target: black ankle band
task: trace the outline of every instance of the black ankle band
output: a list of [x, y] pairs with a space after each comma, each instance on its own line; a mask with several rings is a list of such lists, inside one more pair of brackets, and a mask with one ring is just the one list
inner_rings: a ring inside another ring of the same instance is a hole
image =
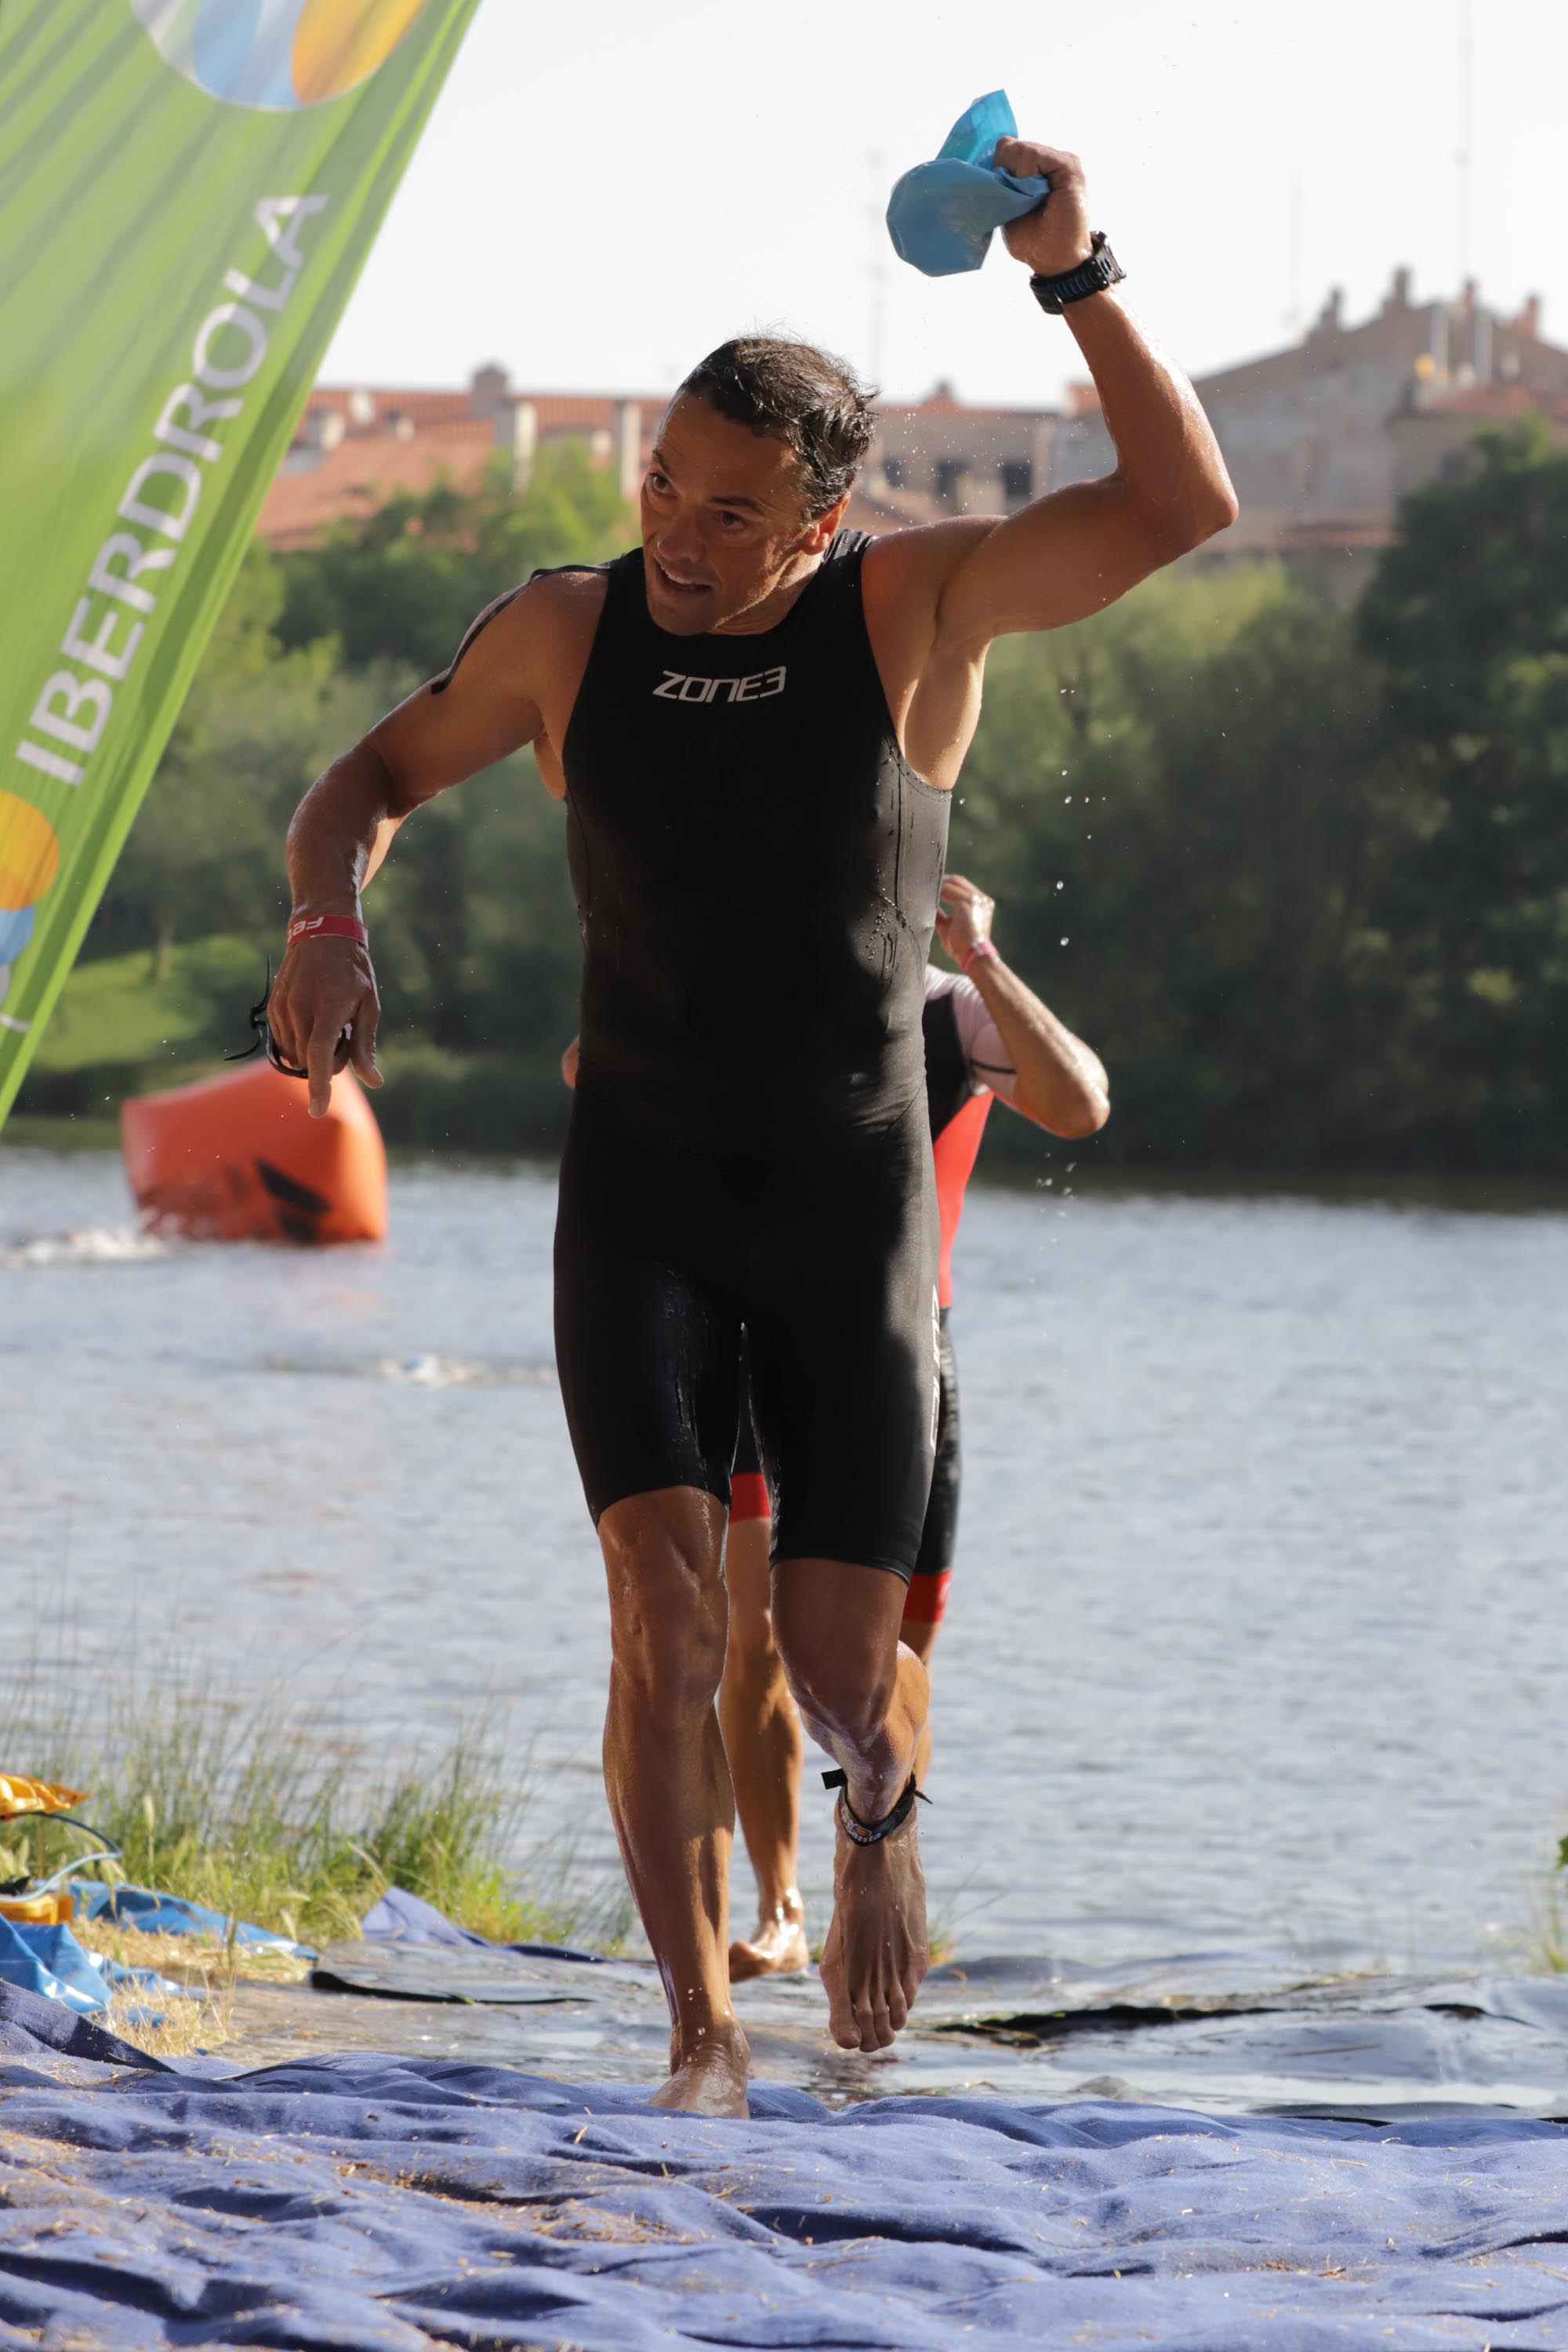
[[843, 1827], [852, 1842], [860, 1846], [875, 1845], [901, 1827], [911, 1812], [917, 1801], [930, 1803], [931, 1800], [918, 1787], [913, 1773], [895, 1807], [877, 1822], [867, 1822], [855, 1813], [847, 1799], [847, 1776], [843, 1769], [823, 1772], [824, 1787], [839, 1791], [837, 1810]]

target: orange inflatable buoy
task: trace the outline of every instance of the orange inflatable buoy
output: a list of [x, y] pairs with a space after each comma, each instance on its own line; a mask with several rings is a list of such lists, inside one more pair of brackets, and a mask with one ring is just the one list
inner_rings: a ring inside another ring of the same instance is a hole
[[122, 1153], [136, 1203], [154, 1224], [197, 1239], [289, 1241], [312, 1244], [381, 1239], [388, 1223], [385, 1150], [373, 1111], [355, 1078], [346, 1070], [333, 1078], [329, 1112], [318, 1121], [309, 1118], [307, 1085], [261, 1063], [171, 1090], [125, 1101], [121, 1115]]

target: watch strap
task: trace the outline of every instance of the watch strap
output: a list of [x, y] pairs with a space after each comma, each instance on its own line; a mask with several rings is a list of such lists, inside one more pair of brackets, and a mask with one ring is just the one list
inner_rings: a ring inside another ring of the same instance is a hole
[[1070, 270], [1051, 276], [1032, 275], [1029, 287], [1043, 310], [1057, 316], [1070, 303], [1086, 299], [1122, 280], [1126, 274], [1118, 262], [1102, 231], [1093, 233], [1090, 255]]

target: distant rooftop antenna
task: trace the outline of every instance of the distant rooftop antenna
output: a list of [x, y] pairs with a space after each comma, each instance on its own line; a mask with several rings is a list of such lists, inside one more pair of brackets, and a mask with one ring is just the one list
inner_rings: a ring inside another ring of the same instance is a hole
[[1462, 287], [1471, 277], [1474, 144], [1474, 89], [1475, 86], [1473, 0], [1460, 0], [1458, 39], [1458, 144], [1456, 154], [1457, 180], [1457, 238], [1458, 282]]
[[1288, 308], [1283, 323], [1292, 334], [1300, 334], [1303, 325], [1302, 277], [1302, 182], [1300, 171], [1292, 173], [1288, 191], [1287, 225], [1287, 258]]

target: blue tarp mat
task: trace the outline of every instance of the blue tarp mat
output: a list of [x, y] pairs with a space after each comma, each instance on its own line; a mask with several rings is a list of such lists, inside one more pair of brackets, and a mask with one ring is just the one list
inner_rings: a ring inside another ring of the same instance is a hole
[[110, 1990], [133, 1988], [159, 1997], [182, 1996], [184, 1990], [150, 1971], [126, 1967], [85, 1948], [67, 1926], [39, 1926], [0, 1917], [0, 1982], [47, 1998], [85, 2015], [107, 2010]]
[[761, 2088], [752, 2122], [705, 2122], [649, 2110], [636, 2092], [569, 2086], [505, 2068], [358, 2053], [225, 2077], [216, 2059], [177, 2067], [143, 2061], [53, 2004], [0, 1989], [0, 2326], [58, 2346], [262, 2345], [292, 2352], [428, 2352], [429, 2344], [640, 2352], [688, 2346], [946, 2352], [963, 2343], [1010, 2352], [1081, 2344], [1113, 2352], [1160, 2346], [1205, 2352], [1316, 2352], [1489, 2345], [1502, 2352], [1568, 2346], [1568, 2130], [1504, 2116], [1387, 2125], [1213, 2117], [1127, 2104], [890, 2099], [831, 2113], [799, 2091]]
[[[187, 1989], [149, 1970], [127, 1967], [86, 1948], [67, 1926], [40, 1926], [0, 1918], [0, 1981], [58, 2000], [83, 2014], [103, 2011], [112, 1990], [133, 1989], [163, 2000], [184, 1997]], [[79, 1912], [88, 1919], [104, 1916], [130, 1928], [170, 1934], [203, 1935], [224, 1940], [231, 1924], [223, 1914], [186, 1901], [133, 1886], [110, 1887], [99, 1882], [79, 1882], [74, 1888]], [[246, 1947], [275, 1949], [313, 1958], [313, 1950], [247, 1922], [235, 1923], [236, 1940]]]
[[475, 1948], [533, 1957], [575, 1961], [601, 1961], [603, 1955], [572, 1948], [531, 1942], [500, 1944], [456, 1923], [423, 1899], [397, 1886], [390, 1886], [365, 1915], [361, 1924], [361, 1937], [373, 1942], [394, 1941], [417, 1945]]
[[78, 1882], [75, 1888], [79, 1911], [90, 1920], [104, 1916], [122, 1926], [142, 1931], [174, 1935], [187, 1934], [226, 1941], [232, 1927], [237, 1943], [247, 1948], [271, 1949], [307, 1958], [315, 1957], [315, 1949], [247, 1921], [231, 1921], [227, 1914], [182, 1898], [130, 1885], [110, 1886], [100, 1882]]

